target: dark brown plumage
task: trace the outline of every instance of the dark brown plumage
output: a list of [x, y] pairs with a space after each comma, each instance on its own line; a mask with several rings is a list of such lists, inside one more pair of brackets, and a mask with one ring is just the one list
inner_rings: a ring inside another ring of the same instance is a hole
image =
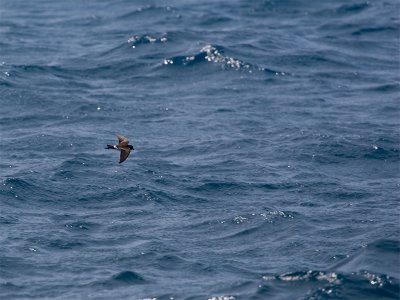
[[134, 149], [132, 145], [129, 145], [129, 142], [127, 138], [121, 135], [117, 135], [117, 136], [119, 143], [116, 145], [110, 145], [109, 143], [105, 149], [115, 149], [120, 151], [120, 159], [119, 163], [121, 163], [127, 159], [132, 149], [133, 151]]

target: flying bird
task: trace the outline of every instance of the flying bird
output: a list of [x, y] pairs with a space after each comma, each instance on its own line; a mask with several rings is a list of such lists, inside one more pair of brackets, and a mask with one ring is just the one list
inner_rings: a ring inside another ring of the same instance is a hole
[[121, 135], [117, 135], [118, 141], [120, 142], [116, 145], [113, 145], [107, 144], [107, 147], [104, 149], [115, 149], [120, 151], [120, 159], [119, 163], [121, 163], [127, 159], [132, 149], [133, 151], [134, 149], [132, 145], [129, 145], [129, 142], [127, 138]]

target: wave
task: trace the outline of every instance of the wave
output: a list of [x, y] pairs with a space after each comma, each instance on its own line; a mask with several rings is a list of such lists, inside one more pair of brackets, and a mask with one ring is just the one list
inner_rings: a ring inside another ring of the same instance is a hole
[[398, 34], [399, 31], [398, 28], [397, 28], [393, 26], [378, 26], [376, 27], [365, 27], [353, 32], [352, 35], [356, 36], [360, 35], [373, 34], [381, 34], [384, 32], [394, 33]]
[[[364, 271], [348, 274], [326, 271], [318, 271], [310, 270], [308, 271], [300, 271], [278, 275], [263, 275], [263, 282], [258, 289], [257, 295], [268, 295], [271, 290], [283, 289], [291, 294], [292, 298], [286, 293], [287, 298], [316, 299], [351, 299], [355, 295], [360, 299], [397, 299], [400, 291], [399, 286], [399, 281], [384, 274], [375, 274], [370, 272]], [[290, 289], [295, 285], [296, 289]]]
[[160, 43], [164, 43], [168, 40], [166, 36], [157, 37], [148, 35], [133, 35], [135, 36], [131, 36], [128, 40], [128, 44], [133, 48], [141, 44]]
[[[38, 202], [47, 203], [52, 202], [52, 199], [58, 194], [52, 190], [47, 188], [42, 185], [36, 184], [31, 180], [29, 181], [19, 178], [8, 178], [3, 181], [3, 185], [0, 191], [0, 195], [9, 198], [17, 198], [17, 200], [4, 202], [12, 206], [25, 206], [33, 201], [32, 199], [37, 199]], [[30, 206], [27, 207], [31, 208]]]
[[335, 17], [347, 17], [350, 15], [355, 15], [363, 12], [372, 6], [369, 2], [364, 2], [362, 3], [358, 3], [346, 4], [335, 7], [319, 9], [313, 12], [314, 17], [324, 17], [328, 18]]
[[172, 14], [179, 18], [180, 16], [177, 12], [176, 13], [177, 9], [171, 6], [153, 5], [144, 5], [146, 6], [139, 7], [133, 10], [118, 17], [117, 19], [131, 19], [140, 16], [147, 17], [150, 13], [151, 17], [153, 17], [158, 16], [156, 15]]
[[94, 287], [102, 289], [110, 290], [115, 289], [132, 286], [145, 284], [149, 282], [140, 274], [134, 271], [127, 270], [111, 275], [108, 279], [102, 280], [97, 280], [92, 282], [87, 285], [90, 287]]
[[371, 86], [366, 89], [368, 91], [379, 92], [377, 93], [385, 92], [383, 93], [387, 92], [389, 93], [392, 92], [399, 93], [400, 91], [400, 84], [396, 83], [391, 84], [386, 83], [384, 84], [378, 84]]
[[345, 4], [336, 9], [336, 12], [339, 14], [347, 14], [351, 13], [351, 14], [355, 13], [359, 13], [367, 9], [371, 6], [369, 3], [370, 2], [362, 2], [364, 3]]
[[258, 66], [224, 54], [225, 50], [224, 47], [216, 45], [207, 45], [200, 49], [199, 53], [193, 55], [177, 56], [170, 58], [166, 58], [163, 63], [164, 65], [181, 66], [191, 66], [200, 64], [205, 63], [214, 63], [220, 66], [225, 70], [236, 70], [245, 71], [249, 73], [256, 72], [264, 72], [268, 74], [275, 75], [285, 75], [285, 72], [280, 72], [262, 67]]
[[146, 282], [146, 280], [139, 274], [135, 272], [131, 271], [124, 271], [117, 274], [113, 275], [110, 281], [107, 282], [110, 282], [120, 284], [142, 284]]
[[[165, 49], [155, 49], [153, 54], [141, 53], [133, 61], [129, 48], [139, 48], [146, 45], [155, 44], [163, 45], [170, 41], [170, 37], [166, 34], [159, 35], [153, 34], [143, 34], [141, 35], [133, 35], [124, 42], [100, 52], [94, 57], [94, 55], [78, 57], [72, 59], [59, 65], [38, 65], [34, 64], [10, 65], [0, 83], [0, 85], [7, 87], [12, 87], [20, 81], [29, 77], [34, 85], [38, 80], [48, 82], [47, 85], [51, 87], [62, 81], [69, 89], [74, 88], [82, 90], [93, 88], [93, 84], [81, 79], [89, 77], [92, 78], [111, 79], [122, 78], [128, 80], [133, 76], [143, 76], [139, 71], [145, 68], [150, 69], [153, 67], [157, 68], [161, 66], [187, 67], [211, 64], [218, 66], [223, 70], [230, 70], [241, 71], [249, 73], [259, 73], [274, 76], [283, 76], [288, 75], [284, 72], [271, 69], [247, 62], [238, 58], [225, 54], [227, 48], [217, 45], [207, 45], [201, 48], [198, 53], [189, 55], [179, 55], [163, 59], [161, 65], [158, 59], [164, 55]], [[150, 62], [158, 60], [156, 64]]]
[[377, 239], [379, 240], [372, 241], [354, 255], [344, 260], [332, 268], [332, 270], [349, 273], [354, 272], [360, 272], [364, 273], [366, 272], [376, 274], [387, 274], [387, 276], [399, 279], [399, 271], [398, 267], [400, 264], [400, 242], [392, 239]]

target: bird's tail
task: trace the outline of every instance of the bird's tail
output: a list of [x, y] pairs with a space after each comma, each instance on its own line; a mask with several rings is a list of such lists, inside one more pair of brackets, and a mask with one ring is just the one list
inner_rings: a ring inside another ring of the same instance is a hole
[[104, 149], [115, 149], [115, 146], [113, 145], [107, 144], [107, 147]]

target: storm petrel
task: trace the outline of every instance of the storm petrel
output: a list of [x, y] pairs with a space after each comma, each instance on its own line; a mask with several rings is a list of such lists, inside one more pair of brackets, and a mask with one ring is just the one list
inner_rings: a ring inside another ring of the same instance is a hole
[[121, 135], [117, 135], [119, 143], [117, 144], [119, 145], [113, 145], [107, 144], [107, 147], [104, 149], [113, 149], [120, 150], [120, 159], [119, 163], [121, 163], [127, 159], [132, 149], [133, 151], [134, 149], [132, 145], [129, 145], [129, 142], [127, 138]]

